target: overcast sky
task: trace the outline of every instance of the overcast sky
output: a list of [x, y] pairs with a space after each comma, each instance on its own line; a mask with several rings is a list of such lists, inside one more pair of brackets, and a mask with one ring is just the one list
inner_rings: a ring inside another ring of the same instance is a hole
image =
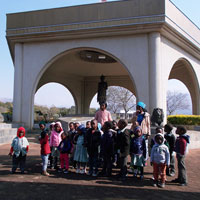
[[[6, 13], [11, 13], [27, 11], [43, 9], [61, 7], [74, 5], [78, 5], [92, 3], [97, 3], [101, 0], [1, 0], [0, 13], [0, 76], [1, 74], [0, 83], [0, 100], [5, 99], [13, 99], [13, 89], [14, 69], [10, 54], [5, 37], [6, 23]], [[46, 85], [39, 89], [35, 96], [35, 103], [37, 104], [50, 106], [52, 105], [69, 107], [75, 104], [72, 97], [68, 90], [66, 90], [63, 86], [53, 83], [51, 83]], [[199, 10], [200, 6], [200, 0], [172, 0], [173, 3], [183, 12], [200, 28], [200, 14]], [[182, 92], [188, 92], [184, 85], [181, 83], [176, 82], [176, 84], [170, 80], [168, 86], [170, 90], [178, 90]], [[52, 94], [56, 89], [58, 94], [62, 95], [58, 98], [52, 98], [54, 97], [49, 98], [49, 94]], [[96, 100], [93, 100], [92, 107], [97, 107]]]

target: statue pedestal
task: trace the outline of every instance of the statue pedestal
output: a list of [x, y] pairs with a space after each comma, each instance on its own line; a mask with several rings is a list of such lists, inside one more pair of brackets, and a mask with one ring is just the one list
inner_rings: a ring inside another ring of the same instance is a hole
[[156, 130], [157, 126], [151, 126], [151, 135], [155, 136], [154, 135], [156, 134]]

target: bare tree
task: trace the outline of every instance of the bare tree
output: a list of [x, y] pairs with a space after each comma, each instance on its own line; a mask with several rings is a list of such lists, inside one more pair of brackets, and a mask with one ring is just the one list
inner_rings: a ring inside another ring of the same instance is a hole
[[123, 109], [125, 113], [125, 118], [127, 118], [127, 115], [128, 111], [129, 111], [136, 106], [136, 98], [133, 93], [132, 93], [128, 90], [126, 88], [115, 86], [113, 86], [108, 88], [107, 93], [108, 110], [109, 110], [114, 113]]
[[117, 113], [118, 110], [119, 112], [119, 105], [120, 107], [118, 95], [119, 91], [118, 92], [118, 87], [115, 87], [111, 86], [113, 87], [108, 87], [107, 94], [106, 96], [108, 105], [108, 110], [109, 110], [113, 113]]
[[167, 94], [167, 109], [168, 115], [171, 115], [176, 112], [174, 111], [181, 110], [185, 110], [189, 108], [190, 106], [188, 100], [188, 95], [187, 93], [183, 93], [175, 91], [171, 92], [173, 91], [168, 91]]

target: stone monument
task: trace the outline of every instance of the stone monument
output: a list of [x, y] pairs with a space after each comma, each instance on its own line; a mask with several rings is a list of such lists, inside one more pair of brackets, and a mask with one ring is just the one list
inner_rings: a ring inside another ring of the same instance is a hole
[[162, 126], [163, 124], [164, 118], [164, 114], [163, 109], [159, 108], [154, 108], [151, 118], [151, 121], [152, 125], [157, 127], [158, 126]]

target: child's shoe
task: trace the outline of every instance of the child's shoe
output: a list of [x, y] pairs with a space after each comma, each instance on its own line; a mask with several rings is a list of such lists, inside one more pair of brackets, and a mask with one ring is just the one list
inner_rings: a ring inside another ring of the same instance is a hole
[[43, 170], [42, 175], [47, 176], [51, 175], [46, 171], [44, 171]]
[[160, 183], [159, 182], [158, 187], [163, 188], [165, 187], [165, 183]]
[[63, 171], [62, 167], [61, 169], [60, 167], [58, 170], [59, 173], [62, 173]]
[[69, 172], [66, 168], [64, 171], [65, 174], [68, 174]]
[[76, 169], [76, 173], [79, 174], [80, 173], [80, 169]]
[[82, 169], [81, 171], [80, 169], [80, 174], [85, 174], [86, 173], [86, 169]]
[[174, 171], [173, 173], [172, 171], [170, 174], [169, 172], [169, 176], [174, 177], [175, 175]]
[[134, 173], [133, 176], [135, 178], [137, 178], [137, 173]]
[[87, 175], [92, 176], [93, 172], [91, 171], [90, 170], [87, 174]]
[[153, 180], [153, 187], [157, 187], [158, 185], [158, 181]]
[[180, 183], [179, 186], [187, 186], [187, 183]]
[[140, 180], [143, 180], [144, 178], [144, 176], [142, 175], [140, 175]]
[[98, 174], [94, 172], [92, 175], [94, 177], [98, 176], [96, 175]]
[[54, 169], [57, 170], [59, 169], [58, 166], [54, 166]]
[[177, 178], [171, 181], [173, 183], [180, 183], [179, 179]]

